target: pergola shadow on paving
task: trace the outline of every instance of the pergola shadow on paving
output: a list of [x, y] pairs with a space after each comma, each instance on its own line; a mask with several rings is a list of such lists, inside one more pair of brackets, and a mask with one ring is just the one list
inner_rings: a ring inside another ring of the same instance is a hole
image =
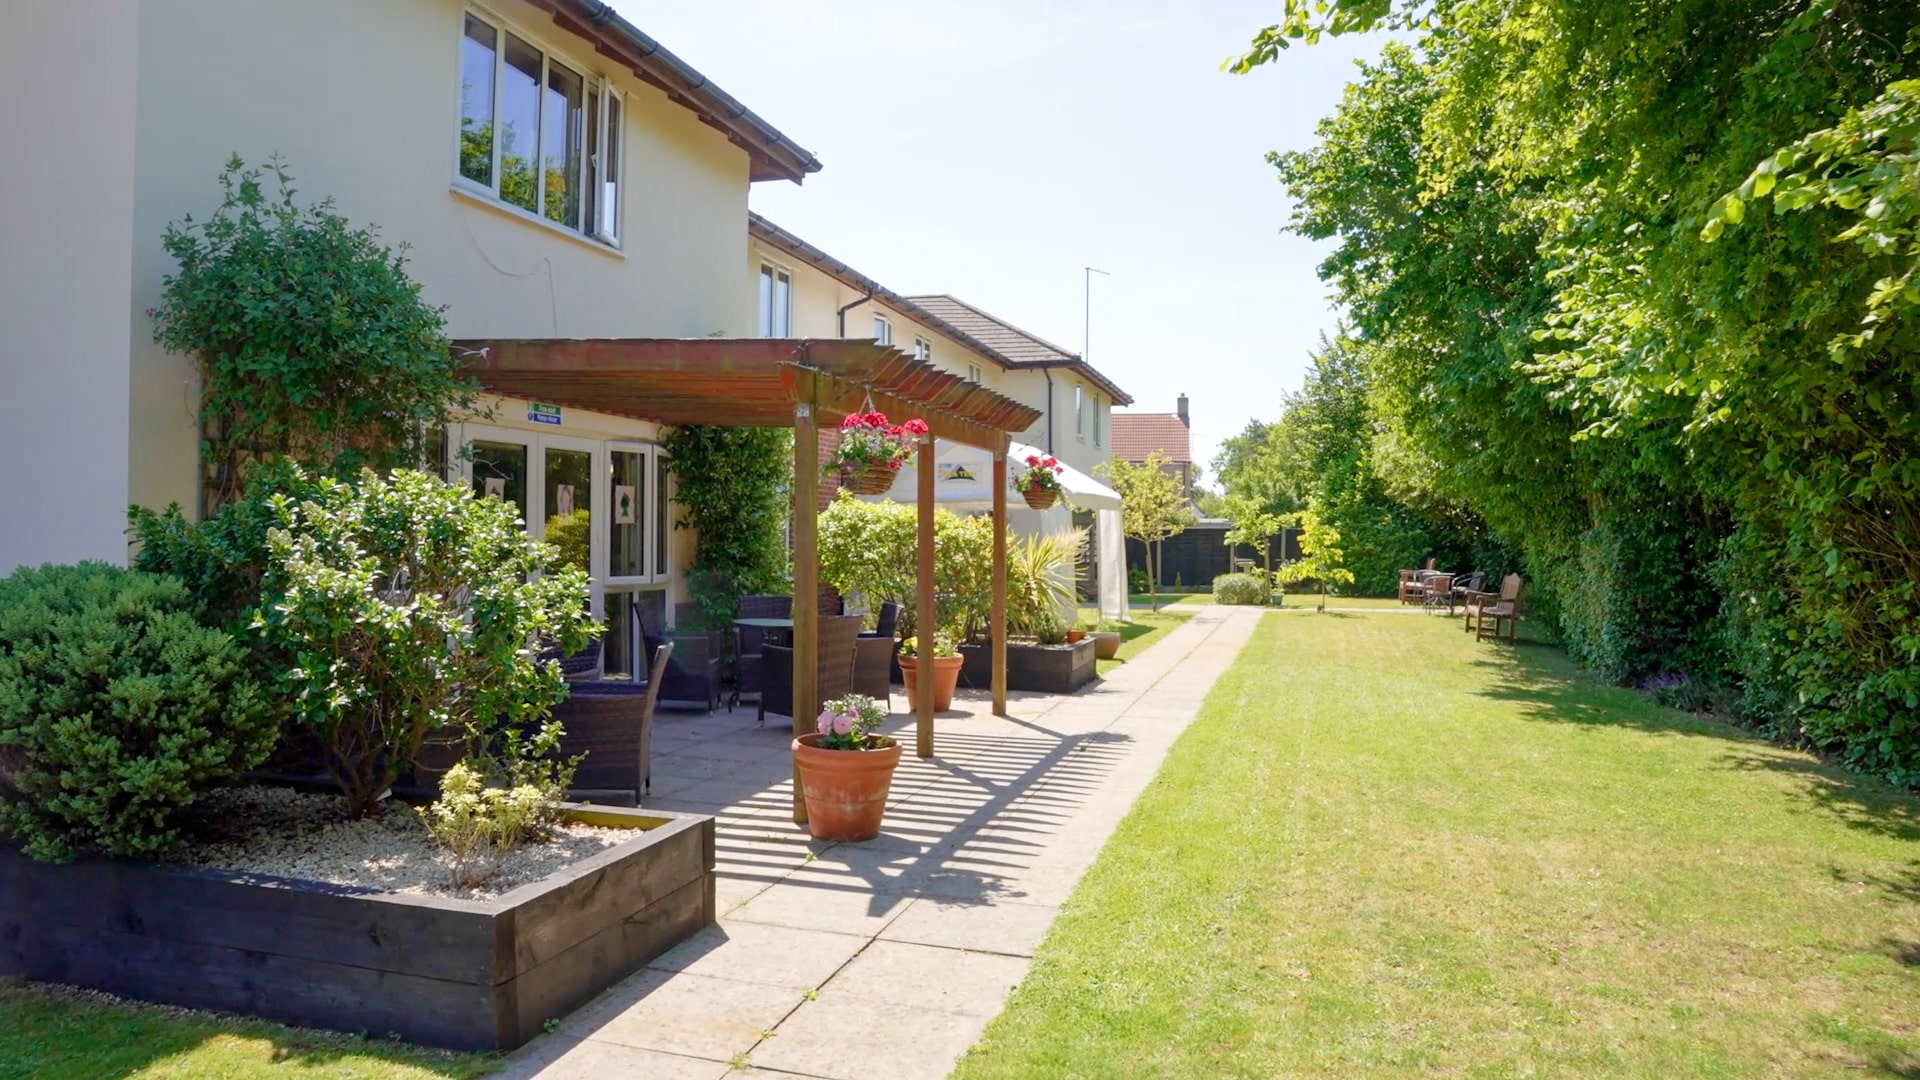
[[[667, 424], [792, 428], [795, 434], [793, 492], [794, 732], [803, 735], [821, 706], [817, 681], [818, 558], [819, 430], [871, 405], [896, 423], [918, 417], [930, 428], [917, 447], [918, 513], [917, 622], [924, 631], [937, 626], [934, 562], [935, 439], [946, 439], [991, 453], [994, 527], [991, 618], [993, 712], [1006, 716], [1006, 457], [1010, 433], [1024, 431], [1041, 416], [1038, 410], [932, 366], [891, 346], [848, 339], [619, 339], [464, 340], [453, 343], [470, 374], [489, 392]], [[935, 753], [932, 693], [920, 694], [915, 749], [922, 758]], [[796, 769], [793, 808], [795, 822], [805, 822], [805, 810]]]

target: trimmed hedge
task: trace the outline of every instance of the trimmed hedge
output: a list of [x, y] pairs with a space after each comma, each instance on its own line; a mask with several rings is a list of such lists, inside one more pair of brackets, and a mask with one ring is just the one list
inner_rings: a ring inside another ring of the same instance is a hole
[[1226, 605], [1265, 606], [1271, 602], [1271, 587], [1263, 574], [1234, 573], [1217, 576], [1213, 582], [1213, 593], [1216, 604]]

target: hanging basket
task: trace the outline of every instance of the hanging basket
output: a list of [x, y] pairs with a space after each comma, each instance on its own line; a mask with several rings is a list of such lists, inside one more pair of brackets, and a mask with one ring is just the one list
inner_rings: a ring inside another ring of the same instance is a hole
[[1039, 511], [1044, 511], [1049, 509], [1056, 503], [1059, 493], [1051, 491], [1026, 490], [1022, 494], [1029, 508]]
[[890, 469], [879, 466], [869, 465], [858, 470], [843, 469], [840, 474], [840, 483], [842, 488], [859, 495], [881, 495], [887, 493], [892, 487], [896, 474]]

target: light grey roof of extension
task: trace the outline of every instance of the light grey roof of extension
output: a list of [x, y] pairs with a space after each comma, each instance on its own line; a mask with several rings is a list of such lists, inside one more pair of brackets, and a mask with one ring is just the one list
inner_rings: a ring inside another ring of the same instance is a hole
[[1014, 366], [1049, 368], [1056, 367], [1071, 368], [1084, 374], [1108, 393], [1116, 405], [1131, 405], [1133, 400], [1127, 393], [1078, 355], [947, 294], [930, 294], [907, 297], [914, 303], [1013, 361]]
[[801, 260], [857, 290], [865, 292], [933, 329], [972, 349], [1005, 368], [1016, 368], [1021, 364], [911, 300], [891, 290], [761, 215], [749, 211], [749, 230], [751, 235]]

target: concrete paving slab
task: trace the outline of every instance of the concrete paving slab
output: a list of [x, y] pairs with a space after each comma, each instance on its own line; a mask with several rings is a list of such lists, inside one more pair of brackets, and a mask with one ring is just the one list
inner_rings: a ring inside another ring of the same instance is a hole
[[[662, 716], [654, 750], [658, 790], [643, 806], [712, 814], [716, 819], [716, 899], [722, 923], [657, 960], [506, 1062], [508, 1080], [667, 1075], [912, 1080], [945, 1076], [1002, 1006], [1057, 913], [1259, 620], [1252, 610], [1204, 609], [1140, 656], [1075, 697], [1012, 694], [1010, 718], [991, 717], [987, 693], [962, 689], [954, 711], [937, 719], [935, 758], [905, 757], [895, 777], [882, 837], [863, 845], [814, 841], [792, 821], [791, 763], [784, 719], [758, 728], [750, 710], [710, 717]], [[914, 721], [903, 713], [890, 718], [887, 729], [910, 741]], [[753, 1068], [726, 1070], [743, 1057]]]

